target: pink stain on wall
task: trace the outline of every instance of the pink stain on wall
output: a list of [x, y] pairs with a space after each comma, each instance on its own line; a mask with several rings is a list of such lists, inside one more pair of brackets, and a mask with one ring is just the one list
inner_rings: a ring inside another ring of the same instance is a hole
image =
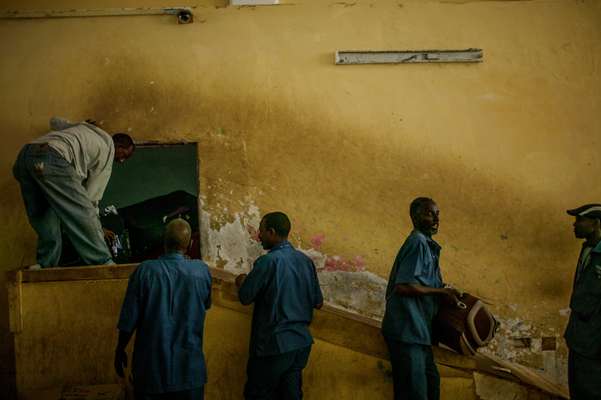
[[352, 262], [354, 266], [357, 271], [364, 271], [366, 268], [366, 264], [364, 259], [362, 256], [358, 255], [353, 258]]
[[340, 258], [339, 256], [329, 256], [326, 258], [324, 270], [329, 271], [334, 271], [338, 269], [339, 262]]
[[324, 271], [337, 271], [356, 272], [365, 270], [365, 259], [361, 256], [356, 256], [351, 259], [346, 259], [342, 257], [338, 256], [328, 256], [325, 262]]
[[325, 234], [321, 233], [316, 235], [311, 238], [311, 244], [314, 249], [319, 250], [321, 250], [320, 249], [322, 245], [325, 240]]
[[[349, 259], [336, 255], [332, 256], [327, 256], [325, 262], [323, 270], [328, 271], [343, 271], [350, 272], [365, 271], [366, 265], [364, 258], [359, 255]], [[320, 251], [321, 247], [325, 241], [325, 234], [320, 233], [313, 236], [310, 240], [313, 249]]]

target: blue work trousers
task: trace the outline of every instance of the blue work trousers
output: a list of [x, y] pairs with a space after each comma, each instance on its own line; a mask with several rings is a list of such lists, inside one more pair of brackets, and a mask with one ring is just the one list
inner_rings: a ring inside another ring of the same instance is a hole
[[201, 387], [189, 390], [173, 392], [169, 392], [158, 394], [147, 394], [139, 392], [135, 392], [135, 400], [204, 400], [204, 385]]
[[302, 385], [302, 371], [307, 364], [312, 346], [309, 346], [304, 348], [273, 356], [257, 357], [250, 357], [247, 366], [247, 381], [244, 390], [244, 396], [246, 400], [299, 400], [303, 398]]
[[570, 400], [601, 400], [601, 359], [594, 359], [583, 356], [571, 350], [570, 349], [568, 360], [568, 376], [570, 396]]
[[13, 174], [19, 183], [27, 214], [30, 223], [38, 235], [37, 252], [37, 262], [43, 267], [52, 267], [57, 266], [61, 256], [62, 244], [61, 227], [65, 230], [75, 249], [86, 264], [99, 265], [112, 263], [111, 255], [106, 244], [96, 208], [89, 198], [81, 178], [77, 174], [73, 166], [47, 144], [30, 144], [23, 147], [13, 168]]
[[431, 346], [415, 344], [409, 344], [400, 341], [385, 339], [389, 350], [392, 369], [394, 392], [394, 400], [439, 400], [440, 396], [440, 377], [434, 359]]

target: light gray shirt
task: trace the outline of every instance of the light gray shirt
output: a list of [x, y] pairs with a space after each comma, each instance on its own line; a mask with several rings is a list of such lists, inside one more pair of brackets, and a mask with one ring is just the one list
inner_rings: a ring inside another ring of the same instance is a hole
[[81, 177], [84, 186], [92, 203], [97, 206], [103, 195], [111, 175], [114, 152], [114, 144], [111, 136], [100, 128], [86, 122], [72, 123], [62, 118], [52, 117], [50, 121], [51, 132], [31, 142], [32, 143], [46, 143], [74, 167], [77, 175]]

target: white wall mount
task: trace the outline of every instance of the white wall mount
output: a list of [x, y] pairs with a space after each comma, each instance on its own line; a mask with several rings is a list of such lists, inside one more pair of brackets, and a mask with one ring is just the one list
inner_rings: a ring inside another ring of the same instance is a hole
[[230, 0], [230, 5], [235, 6], [241, 6], [268, 5], [277, 5], [279, 4], [279, 0]]
[[413, 63], [477, 63], [483, 61], [483, 49], [470, 48], [463, 50], [413, 50], [391, 51], [336, 51], [335, 56], [335, 64], [340, 65], [365, 64], [390, 64]]

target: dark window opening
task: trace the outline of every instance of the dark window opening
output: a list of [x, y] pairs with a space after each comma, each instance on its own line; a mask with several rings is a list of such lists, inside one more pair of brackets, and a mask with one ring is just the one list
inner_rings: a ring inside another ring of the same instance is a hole
[[[101, 222], [104, 228], [115, 232], [116, 239], [109, 247], [116, 263], [136, 263], [144, 260], [156, 258], [163, 253], [163, 233], [165, 225], [174, 218], [182, 217], [190, 223], [192, 230], [192, 239], [188, 252], [190, 258], [200, 258], [199, 211], [198, 197], [199, 189], [197, 144], [192, 142], [184, 144], [138, 144], [134, 155], [124, 163], [113, 165], [112, 174], [99, 208]], [[60, 266], [82, 265], [81, 260], [70, 244], [67, 238], [64, 234], [64, 243]]]

